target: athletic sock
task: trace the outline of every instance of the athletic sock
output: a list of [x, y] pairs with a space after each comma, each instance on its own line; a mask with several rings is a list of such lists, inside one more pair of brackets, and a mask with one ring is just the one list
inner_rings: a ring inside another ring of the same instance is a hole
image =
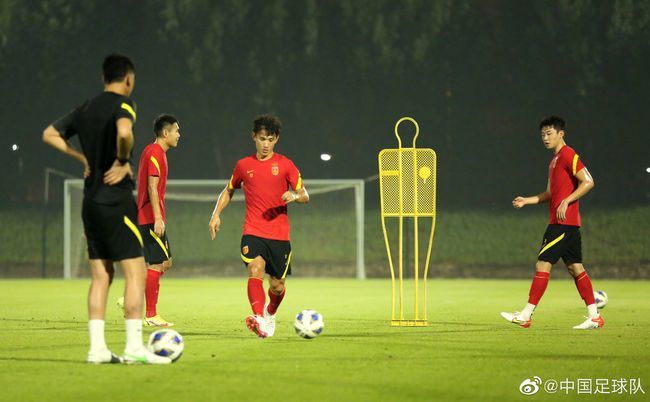
[[550, 273], [548, 272], [536, 271], [535, 275], [532, 282], [529, 293], [529, 298], [528, 303], [532, 305], [537, 306], [545, 291], [547, 287], [550, 277]]
[[280, 295], [275, 295], [277, 294], [273, 293], [271, 289], [268, 290], [269, 300], [270, 300], [269, 304], [267, 308], [268, 313], [272, 315], [276, 314], [277, 310], [283, 299], [286, 292], [286, 288], [285, 287]]
[[[591, 281], [586, 271], [584, 271], [575, 278], [575, 284], [578, 291], [581, 297], [584, 301], [586, 306], [595, 305], [595, 301], [593, 289]], [[588, 309], [591, 319], [598, 316], [597, 308], [595, 316], [591, 316], [592, 312]]]
[[525, 320], [529, 320], [533, 313], [536, 307], [536, 305], [529, 303], [527, 303], [521, 313], [521, 317]]
[[125, 319], [126, 331], [126, 344], [125, 351], [129, 351], [133, 352], [138, 350], [143, 347], [142, 336], [142, 324], [143, 324], [141, 319]]
[[600, 315], [597, 308], [596, 304], [595, 303], [587, 306], [587, 307], [589, 318], [596, 318]]
[[247, 288], [249, 301], [254, 315], [263, 316], [263, 312], [265, 304], [266, 298], [263, 285], [263, 279], [259, 278], [249, 278]]
[[152, 269], [148, 269], [147, 274], [145, 294], [146, 304], [146, 317], [154, 317], [157, 313], [156, 306], [157, 306], [159, 291], [160, 283], [160, 279], [162, 275], [162, 272]]
[[89, 334], [90, 340], [90, 351], [96, 351], [108, 349], [105, 340], [104, 330], [105, 328], [105, 322], [106, 321], [102, 320], [93, 319], [88, 321]]

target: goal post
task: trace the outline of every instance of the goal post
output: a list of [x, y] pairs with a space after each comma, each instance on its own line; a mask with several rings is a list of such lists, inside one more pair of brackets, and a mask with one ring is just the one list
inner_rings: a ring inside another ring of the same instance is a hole
[[[291, 239], [293, 251], [294, 274], [298, 276], [339, 276], [366, 279], [364, 255], [365, 199], [365, 182], [361, 179], [315, 179], [304, 181], [310, 197], [310, 203], [306, 205], [289, 205], [289, 215], [291, 223]], [[236, 191], [230, 206], [222, 213], [222, 226], [215, 242], [210, 241], [207, 227], [210, 216], [219, 194], [227, 184], [228, 180], [168, 180], [165, 201], [171, 247], [175, 270], [184, 276], [236, 275], [243, 265], [239, 259], [239, 243], [245, 210], [243, 190]], [[81, 209], [83, 198], [83, 179], [64, 180], [63, 252], [64, 256], [63, 278], [68, 279], [88, 276], [86, 243], [81, 216]]]

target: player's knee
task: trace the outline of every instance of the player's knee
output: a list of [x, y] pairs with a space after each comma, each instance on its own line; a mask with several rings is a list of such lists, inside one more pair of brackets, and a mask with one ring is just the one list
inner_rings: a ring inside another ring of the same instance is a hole
[[171, 259], [170, 259], [163, 262], [161, 268], [161, 272], [163, 272], [163, 273], [172, 268], [173, 264]]
[[580, 265], [579, 263], [575, 263], [573, 264], [569, 264], [568, 263], [567, 268], [569, 272], [573, 277], [579, 276], [582, 272], [586, 271], [585, 270], [581, 263]]
[[277, 281], [272, 281], [270, 284], [271, 291], [275, 294], [278, 295], [282, 294], [283, 291], [284, 293], [285, 287], [285, 286], [283, 282]]
[[541, 272], [550, 272], [552, 267], [552, 264], [548, 263], [550, 262], [542, 261], [537, 261], [536, 266], [536, 271]]

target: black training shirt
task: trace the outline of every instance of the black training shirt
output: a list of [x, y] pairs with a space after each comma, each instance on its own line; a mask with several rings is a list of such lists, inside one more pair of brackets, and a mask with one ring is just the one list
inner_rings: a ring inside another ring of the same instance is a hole
[[132, 194], [134, 187], [134, 180], [127, 175], [120, 183], [111, 186], [104, 184], [103, 179], [104, 174], [112, 165], [117, 157], [117, 134], [116, 121], [121, 118], [128, 118], [135, 122], [136, 118], [135, 106], [130, 98], [111, 92], [104, 92], [87, 101], [64, 116], [55, 121], [52, 125], [66, 140], [78, 134], [84, 156], [88, 161], [91, 171], [90, 176], [85, 179], [84, 190], [84, 197], [97, 203], [106, 204], [114, 204], [120, 202]]

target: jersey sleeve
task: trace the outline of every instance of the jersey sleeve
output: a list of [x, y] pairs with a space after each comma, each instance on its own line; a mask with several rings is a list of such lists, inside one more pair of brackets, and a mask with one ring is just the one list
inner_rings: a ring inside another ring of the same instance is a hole
[[244, 175], [242, 174], [243, 170], [241, 167], [241, 163], [239, 162], [238, 161], [234, 169], [230, 180], [228, 186], [229, 189], [232, 190], [240, 188], [244, 178]]
[[573, 152], [571, 153], [573, 154], [567, 155], [566, 165], [568, 170], [572, 176], [576, 176], [577, 173], [584, 168], [585, 168], [585, 166], [581, 160], [580, 156], [577, 153]]
[[126, 118], [130, 119], [134, 124], [136, 120], [136, 106], [134, 102], [129, 98], [123, 97], [119, 101], [115, 116], [115, 122], [121, 118]]
[[76, 121], [79, 113], [80, 107], [74, 109], [65, 115], [61, 117], [51, 124], [60, 133], [64, 139], [68, 139], [72, 137], [77, 134]]
[[288, 160], [287, 178], [287, 182], [291, 190], [298, 190], [304, 187], [301, 176], [300, 172], [292, 161]]
[[155, 152], [150, 152], [149, 157], [147, 163], [147, 176], [156, 176], [161, 177], [161, 169], [160, 164], [162, 160], [161, 156]]

